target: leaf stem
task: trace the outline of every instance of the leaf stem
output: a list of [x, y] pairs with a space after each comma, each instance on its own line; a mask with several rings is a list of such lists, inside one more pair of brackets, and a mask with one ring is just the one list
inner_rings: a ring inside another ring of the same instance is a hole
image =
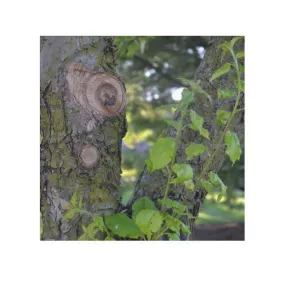
[[181, 117], [179, 122], [179, 126], [177, 130], [176, 138], [175, 143], [175, 149], [174, 154], [172, 158], [170, 168], [168, 174], [168, 178], [166, 188], [162, 202], [161, 209], [163, 212], [164, 204], [164, 203], [168, 195], [170, 184], [172, 178], [173, 168], [174, 162], [175, 164], [176, 155], [180, 141], [181, 134], [183, 126], [184, 118], [187, 112], [187, 108], [185, 108], [181, 113]]

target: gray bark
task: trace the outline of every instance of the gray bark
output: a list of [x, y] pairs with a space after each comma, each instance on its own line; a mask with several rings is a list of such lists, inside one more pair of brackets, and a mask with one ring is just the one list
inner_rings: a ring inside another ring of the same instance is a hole
[[[41, 37], [41, 64], [40, 68], [41, 76], [41, 97], [40, 101], [41, 117], [41, 135], [42, 139], [40, 147], [41, 163], [40, 183], [41, 197], [40, 203], [43, 223], [42, 240], [76, 240], [82, 233], [82, 224], [88, 224], [95, 214], [101, 215], [113, 213], [118, 206], [121, 165], [121, 143], [126, 131], [126, 123], [124, 110], [125, 102], [125, 92], [123, 84], [116, 76], [114, 65], [113, 40], [109, 37]], [[83, 198], [83, 208], [86, 214], [76, 215], [71, 221], [63, 220], [64, 215], [74, 193]]]
[[[200, 85], [206, 92], [210, 94], [213, 102], [213, 107], [209, 102], [205, 95], [199, 94], [196, 98], [196, 102], [189, 107], [196, 111], [199, 115], [205, 117], [204, 126], [209, 132], [211, 141], [203, 138], [196, 132], [186, 127], [182, 132], [181, 140], [176, 159], [176, 163], [188, 163], [185, 153], [186, 148], [190, 142], [201, 143], [207, 146], [210, 153], [213, 153], [224, 128], [216, 125], [216, 110], [221, 109], [228, 111], [232, 111], [235, 103], [235, 98], [225, 100], [219, 103], [217, 95], [217, 89], [234, 88], [234, 74], [231, 72], [210, 83], [210, 78], [215, 70], [231, 59], [227, 56], [221, 61], [221, 50], [217, 50], [219, 45], [226, 40], [229, 40], [233, 37], [212, 37], [210, 40], [210, 45], [196, 73], [196, 80], [200, 80]], [[167, 173], [162, 171], [148, 172], [146, 166], [143, 172], [135, 187], [134, 195], [129, 206], [138, 198], [144, 196], [148, 196], [155, 200], [163, 197], [167, 182]], [[199, 188], [191, 193], [181, 184], [171, 186], [169, 194], [169, 198], [180, 201], [186, 200], [189, 208], [189, 212], [196, 216], [198, 215], [200, 206], [204, 200], [206, 195], [206, 190]], [[230, 130], [236, 132], [242, 143], [244, 135], [244, 113], [240, 112], [235, 117], [230, 126]], [[208, 158], [206, 152], [196, 158], [190, 163], [197, 178]], [[208, 171], [214, 171], [216, 174], [222, 165], [225, 158], [225, 146], [223, 145], [214, 160]], [[177, 131], [171, 126], [165, 133], [164, 137], [175, 137]], [[236, 43], [235, 49], [239, 51], [244, 49], [244, 41], [241, 40]], [[244, 108], [244, 95], [243, 94], [238, 108]], [[181, 113], [177, 112], [174, 117], [175, 120], [179, 120]], [[185, 125], [190, 123], [189, 115], [184, 122]], [[187, 223], [193, 227], [194, 218]]]

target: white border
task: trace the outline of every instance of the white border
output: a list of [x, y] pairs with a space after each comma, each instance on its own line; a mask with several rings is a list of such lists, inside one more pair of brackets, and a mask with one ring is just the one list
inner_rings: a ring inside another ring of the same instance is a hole
[[[182, 284], [181, 282], [205, 284], [242, 284], [246, 282], [279, 284], [283, 277], [278, 254], [283, 246], [284, 229], [283, 224], [284, 180], [284, 62], [284, 30], [284, 16], [280, 1], [185, 1], [168, 2], [164, 1], [108, 1], [26, 1], [4, 2], [2, 10], [1, 26], [3, 31], [1, 37], [2, 73], [1, 112], [1, 143], [2, 157], [1, 186], [2, 248], [1, 255], [3, 263], [1, 278], [3, 284], [82, 284], [103, 282], [109, 284]], [[121, 242], [97, 243], [81, 242], [39, 242], [39, 52], [39, 35], [74, 35], [246, 35], [246, 213], [246, 242], [163, 242]]]

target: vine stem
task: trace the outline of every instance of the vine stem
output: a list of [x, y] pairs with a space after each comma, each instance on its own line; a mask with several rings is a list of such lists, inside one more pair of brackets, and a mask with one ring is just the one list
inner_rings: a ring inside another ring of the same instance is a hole
[[235, 65], [234, 66], [237, 72], [238, 88], [238, 93], [234, 108], [229, 119], [220, 139], [215, 150], [213, 154], [207, 162], [202, 171], [198, 179], [198, 183], [200, 183], [201, 180], [205, 175], [209, 167], [213, 161], [220, 148], [223, 141], [225, 135], [228, 129], [231, 122], [235, 115], [239, 110], [237, 110], [241, 94], [241, 86], [240, 73], [239, 69], [238, 62], [234, 53], [232, 49], [230, 51], [232, 55], [234, 62]]
[[185, 108], [181, 113], [181, 117], [177, 131], [176, 137], [175, 144], [174, 154], [172, 158], [170, 168], [168, 174], [168, 178], [166, 188], [162, 202], [161, 209], [163, 211], [164, 204], [169, 192], [170, 184], [172, 176], [173, 170], [173, 166], [175, 162], [176, 155], [178, 148], [180, 140], [182, 130], [183, 126], [184, 118], [187, 112], [187, 108]]

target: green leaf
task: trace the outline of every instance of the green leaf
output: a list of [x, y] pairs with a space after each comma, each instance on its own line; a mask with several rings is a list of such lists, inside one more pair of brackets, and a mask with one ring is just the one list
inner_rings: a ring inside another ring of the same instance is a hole
[[208, 175], [209, 178], [212, 184], [217, 186], [220, 185], [223, 192], [224, 193], [226, 192], [227, 188], [223, 182], [217, 174], [211, 171]]
[[219, 176], [211, 171], [208, 175], [209, 178], [212, 184], [216, 186], [220, 185], [220, 180]]
[[188, 180], [193, 178], [193, 171], [190, 165], [188, 164], [174, 164], [173, 169], [177, 176], [171, 183], [177, 184]]
[[73, 208], [69, 210], [64, 216], [64, 220], [68, 220], [72, 219], [74, 215], [80, 212], [80, 209], [76, 208]]
[[176, 128], [177, 130], [179, 126], [179, 122], [167, 119], [164, 119], [164, 120], [168, 125]]
[[[241, 91], [245, 92], [244, 91], [244, 81], [242, 80], [240, 80], [241, 84]], [[234, 83], [235, 86], [238, 90], [238, 80], [235, 80]]]
[[195, 185], [194, 184], [192, 180], [190, 179], [184, 182], [186, 189], [190, 190], [194, 190]]
[[191, 143], [186, 149], [185, 152], [187, 156], [187, 159], [190, 160], [194, 158], [196, 156], [198, 156], [202, 154], [206, 149], [206, 147], [202, 144]]
[[234, 94], [234, 91], [229, 89], [225, 89], [225, 90], [218, 89], [218, 98], [219, 100], [231, 98]]
[[236, 36], [238, 37], [234, 37], [231, 41], [231, 47], [233, 48], [236, 42], [244, 37], [240, 36]]
[[203, 122], [204, 122], [204, 118], [198, 115], [194, 110], [190, 110], [190, 118], [192, 123], [191, 123], [190, 127], [195, 131], [202, 130]]
[[213, 187], [213, 185], [209, 182], [205, 180], [202, 179], [201, 182], [202, 187], [208, 192], [211, 192]]
[[221, 202], [221, 201], [224, 197], [224, 195], [223, 194], [219, 194], [217, 197], [217, 202]]
[[175, 140], [172, 138], [159, 138], [150, 150], [150, 157], [149, 161], [145, 162], [147, 163], [148, 171], [152, 172], [156, 170], [164, 168], [171, 160], [173, 157], [175, 153]]
[[184, 234], [185, 233], [191, 234], [191, 231], [188, 226], [187, 226], [183, 223], [181, 221], [181, 230]]
[[179, 201], [172, 200], [168, 198], [167, 198], [164, 200], [158, 199], [158, 202], [161, 206], [164, 202], [164, 206], [165, 206], [170, 209], [177, 210], [177, 211], [184, 212], [187, 208], [186, 206], [178, 202]]
[[182, 93], [182, 97], [181, 102], [182, 106], [187, 106], [191, 103], [193, 102], [194, 98], [194, 93], [189, 90], [185, 88], [186, 89], [183, 89]]
[[244, 58], [244, 51], [239, 51], [238, 53], [237, 51], [236, 58], [239, 59], [240, 58]]
[[150, 239], [152, 234], [153, 233], [157, 232], [160, 228], [162, 224], [163, 220], [163, 218], [159, 211], [157, 211], [149, 209], [144, 209], [137, 214], [136, 219], [136, 223], [139, 227], [142, 232], [147, 235], [148, 239]]
[[215, 71], [211, 78], [210, 82], [229, 72], [231, 68], [231, 64], [229, 63], [224, 64], [222, 67], [221, 67]]
[[204, 129], [203, 126], [204, 118], [198, 115], [194, 110], [190, 110], [190, 117], [191, 121], [190, 128], [195, 131], [199, 131], [202, 136], [208, 139], [209, 139], [209, 134], [208, 130]]
[[149, 160], [145, 160], [146, 165], [149, 172], [153, 172], [154, 171], [152, 161], [148, 159]]
[[182, 222], [178, 219], [175, 218], [168, 214], [166, 214], [165, 217], [165, 223], [168, 229], [169, 229], [175, 232], [175, 233], [179, 233], [180, 231], [181, 224]]
[[133, 220], [129, 218], [125, 215], [121, 213], [120, 213], [108, 216], [105, 217], [106, 226], [114, 233], [122, 237], [137, 238], [141, 236], [142, 234], [139, 229], [134, 220]]
[[168, 236], [169, 236], [169, 240], [176, 240], [174, 241], [180, 240], [180, 238], [178, 234], [176, 233], [169, 233]]
[[210, 140], [209, 135], [209, 133], [207, 129], [203, 128], [202, 128], [200, 132], [201, 136], [205, 137], [206, 139]]
[[146, 209], [157, 210], [157, 209], [153, 201], [148, 197], [142, 197], [135, 201], [133, 205], [132, 204], [132, 209], [133, 213], [132, 214], [132, 218], [135, 218], [140, 211]]
[[222, 53], [221, 58], [223, 61], [224, 56], [230, 51], [232, 47], [231, 48], [231, 43], [227, 41], [224, 42], [218, 46], [218, 50], [220, 48], [222, 49]]
[[104, 227], [104, 222], [102, 217], [97, 215], [93, 217], [93, 225], [103, 231]]
[[227, 146], [226, 153], [230, 158], [230, 159], [233, 163], [234, 164], [236, 160], [239, 160], [242, 152], [240, 146], [240, 142], [236, 134], [228, 130], [225, 136], [225, 142]]
[[219, 110], [216, 112], [217, 118], [217, 124], [221, 126], [225, 126], [227, 123], [227, 122], [231, 115], [231, 113], [223, 110]]

